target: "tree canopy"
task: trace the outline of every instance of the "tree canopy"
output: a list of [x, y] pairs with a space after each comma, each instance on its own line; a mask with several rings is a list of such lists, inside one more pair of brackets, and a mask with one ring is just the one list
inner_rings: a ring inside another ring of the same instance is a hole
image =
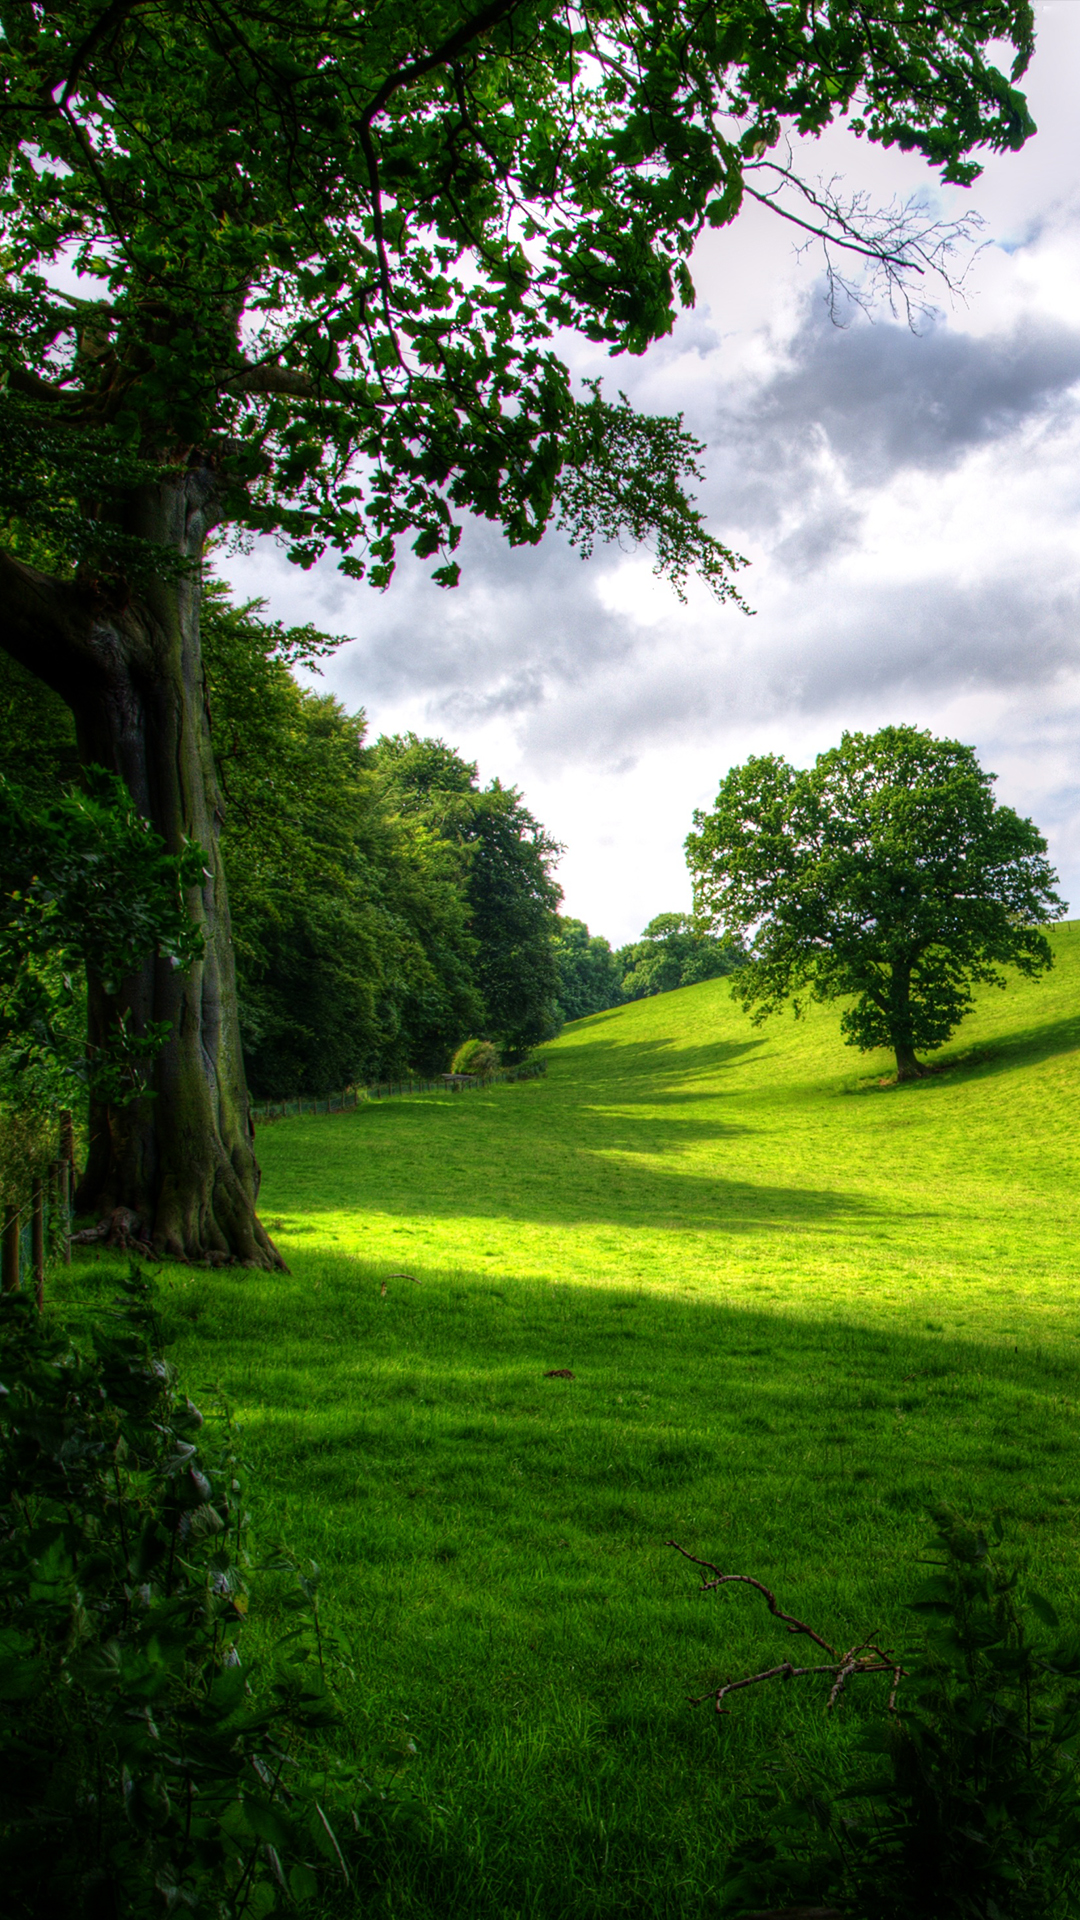
[[309, 629], [286, 629], [265, 619], [259, 606], [233, 607], [222, 592], [212, 593], [203, 608], [203, 644], [212, 732], [227, 807], [221, 842], [232, 906], [241, 1028], [248, 1081], [257, 1097], [325, 1091], [399, 1071], [444, 1069], [454, 1045], [482, 1019], [462, 859], [421, 819], [401, 817], [365, 743], [365, 715], [350, 715], [333, 697], [297, 684], [290, 665], [318, 658], [333, 642]]
[[1049, 944], [1037, 928], [1063, 913], [1043, 839], [1033, 824], [993, 798], [994, 776], [981, 770], [973, 748], [905, 725], [869, 734], [847, 733], [808, 770], [796, 770], [779, 755], [755, 756], [725, 776], [712, 810], [697, 812], [686, 845], [699, 915], [732, 934], [752, 933], [749, 964], [737, 975], [732, 991], [758, 1022], [787, 1001], [851, 999], [840, 1020], [846, 1041], [863, 1050], [892, 1047], [900, 1079], [918, 1077], [924, 1070], [916, 1051], [941, 1047], [971, 1006], [974, 984], [1004, 985], [1003, 964], [1031, 977], [1053, 964]]
[[[548, 869], [557, 849], [514, 792], [496, 781], [481, 791], [475, 768], [442, 742], [411, 739], [365, 744], [366, 718], [294, 676], [293, 667], [316, 664], [336, 643], [312, 627], [286, 629], [254, 603], [239, 607], [211, 580], [205, 594], [201, 622], [208, 712], [225, 807], [221, 844], [232, 903], [239, 1009], [247, 1079], [256, 1097], [325, 1092], [381, 1076], [442, 1071], [467, 1035], [488, 1030], [509, 1050], [553, 1031], [560, 1021], [552, 1005], [557, 892]], [[132, 964], [131, 931], [146, 920], [146, 877], [116, 874], [114, 813], [89, 800], [80, 783], [70, 716], [59, 701], [0, 655], [0, 701], [20, 722], [0, 738], [0, 781], [18, 771], [34, 782], [32, 793], [3, 784], [0, 795], [19, 795], [0, 815], [10, 886], [41, 867], [40, 885], [54, 886], [54, 859], [45, 868], [38, 815], [81, 821], [83, 840], [98, 832], [97, 869], [114, 883], [96, 920], [87, 919], [82, 947], [57, 952], [49, 977], [68, 978], [64, 1015], [71, 1062], [80, 1062], [85, 1011], [84, 951], [107, 961], [100, 933]], [[173, 863], [156, 851], [175, 921], [157, 923], [162, 937], [179, 941], [186, 927]], [[90, 777], [113, 804], [124, 795], [118, 783]], [[140, 826], [128, 801], [120, 809], [126, 833]], [[201, 859], [189, 853], [186, 872], [201, 879]], [[156, 844], [144, 821], [134, 845]]]
[[[341, 0], [288, 0], [288, 4], [77, 0], [59, 10], [4, 0], [0, 49], [0, 130], [8, 188], [0, 215], [7, 253], [4, 352], [9, 388], [49, 412], [49, 442], [23, 440], [23, 457], [7, 477], [23, 515], [49, 510], [55, 539], [114, 570], [148, 531], [109, 508], [130, 495], [138, 458], [212, 471], [221, 513], [254, 529], [280, 529], [303, 564], [330, 545], [352, 573], [386, 584], [403, 533], [450, 583], [461, 510], [496, 518], [514, 541], [534, 541], [555, 511], [578, 546], [621, 534], [655, 538], [661, 565], [679, 579], [694, 565], [726, 593], [732, 557], [708, 534], [680, 488], [697, 452], [677, 422], [643, 418], [596, 392], [579, 401], [553, 342], [568, 327], [616, 351], [641, 352], [694, 296], [688, 258], [701, 230], [730, 223], [748, 194], [775, 200], [794, 178], [778, 155], [785, 130], [812, 137], [843, 117], [870, 140], [919, 152], [950, 181], [970, 181], [977, 150], [1018, 148], [1033, 126], [1015, 82], [1031, 54], [1033, 16], [1024, 0], [969, 5], [742, 0], [587, 6], [569, 17], [535, 0], [495, 0], [478, 8], [425, 0], [385, 10]], [[107, 505], [82, 524], [61, 478], [96, 460]], [[63, 261], [100, 296], [62, 291], [47, 269]], [[1011, 80], [989, 55], [1002, 40], [1016, 49]], [[830, 226], [827, 210], [800, 199], [801, 216]], [[832, 219], [834, 239], [859, 241]]]
[[404, 817], [421, 821], [462, 854], [469, 927], [475, 943], [473, 974], [482, 1003], [482, 1031], [510, 1055], [517, 1055], [557, 1031], [558, 972], [553, 947], [561, 892], [551, 870], [561, 849], [524, 805], [519, 792], [495, 779], [480, 789], [476, 764], [465, 761], [441, 740], [425, 740], [411, 734], [381, 737], [375, 748], [375, 764]]
[[554, 942], [554, 952], [558, 976], [557, 997], [560, 1022], [576, 1020], [620, 1004], [623, 997], [620, 965], [607, 940], [600, 935], [592, 935], [584, 922], [570, 916], [559, 916]]
[[622, 971], [622, 999], [632, 1001], [731, 973], [744, 963], [745, 955], [740, 938], [730, 935], [720, 938], [705, 931], [691, 916], [678, 913], [663, 913], [650, 920], [639, 940], [619, 950], [617, 959]]

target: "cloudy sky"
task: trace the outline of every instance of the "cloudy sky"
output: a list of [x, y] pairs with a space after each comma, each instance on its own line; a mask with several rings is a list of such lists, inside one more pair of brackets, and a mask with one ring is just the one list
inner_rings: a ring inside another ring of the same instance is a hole
[[[699, 303], [647, 357], [613, 363], [582, 353], [574, 366], [624, 388], [640, 407], [682, 412], [708, 448], [704, 503], [714, 532], [753, 562], [741, 579], [753, 618], [692, 589], [686, 606], [652, 576], [649, 557], [605, 550], [585, 564], [554, 535], [534, 551], [511, 550], [485, 525], [466, 535], [463, 585], [449, 594], [430, 584], [427, 566], [403, 564], [385, 596], [345, 581], [330, 564], [302, 576], [270, 545], [221, 566], [239, 591], [265, 595], [273, 614], [355, 636], [327, 667], [326, 682], [351, 708], [365, 707], [373, 730], [439, 733], [491, 775], [513, 781], [566, 850], [560, 869], [567, 910], [616, 943], [633, 937], [653, 914], [690, 904], [682, 847], [694, 808], [710, 804], [722, 773], [753, 751], [777, 750], [803, 765], [848, 729], [905, 721], [974, 743], [1003, 800], [1034, 818], [1049, 839], [1066, 895], [1080, 911], [1080, 152], [1075, 130], [1080, 0], [1038, 5], [1039, 41], [1026, 87], [1040, 131], [1021, 154], [991, 160], [974, 190], [936, 196], [944, 215], [976, 210], [986, 222], [963, 302], [940, 295], [941, 313], [914, 334], [885, 307], [835, 327], [823, 299], [819, 260], [795, 253], [791, 228], [757, 207], [702, 245], [693, 263]], [[844, 175], [882, 200], [935, 185], [924, 166], [837, 135], [802, 156], [803, 172]]]

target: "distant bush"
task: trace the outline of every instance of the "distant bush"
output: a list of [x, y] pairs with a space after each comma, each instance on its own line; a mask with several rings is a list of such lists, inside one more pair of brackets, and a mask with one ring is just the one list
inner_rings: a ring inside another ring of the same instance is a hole
[[162, 1331], [148, 1282], [133, 1268], [123, 1305], [85, 1353], [18, 1294], [0, 1299], [0, 1878], [6, 1920], [142, 1920], [175, 1912], [196, 1920], [261, 1920], [272, 1911], [289, 1912], [321, 1895], [325, 1876], [346, 1894], [345, 1836], [379, 1830], [378, 1797], [328, 1751], [324, 1735], [339, 1718], [327, 1676], [336, 1638], [318, 1616], [317, 1569], [302, 1575], [279, 1555], [272, 1564], [289, 1573], [293, 1624], [263, 1680], [239, 1652], [252, 1576], [246, 1494], [228, 1420], [206, 1424], [162, 1357]]
[[492, 1075], [499, 1067], [499, 1053], [493, 1042], [481, 1039], [469, 1039], [462, 1044], [453, 1057], [451, 1071], [457, 1074], [469, 1074], [484, 1077]]

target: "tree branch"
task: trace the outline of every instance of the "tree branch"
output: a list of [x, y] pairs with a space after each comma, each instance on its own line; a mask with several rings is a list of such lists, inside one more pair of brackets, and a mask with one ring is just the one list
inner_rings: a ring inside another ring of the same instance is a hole
[[516, 12], [522, 0], [492, 0], [490, 4], [466, 22], [430, 53], [404, 65], [384, 81], [365, 109], [361, 123], [362, 130], [366, 132], [379, 112], [386, 106], [396, 91], [453, 60], [484, 33]]
[[[983, 221], [973, 212], [952, 221], [935, 220], [919, 196], [873, 209], [865, 192], [843, 198], [835, 180], [818, 182], [816, 187], [800, 177], [791, 162], [790, 148], [787, 166], [764, 158], [746, 163], [741, 181], [745, 193], [809, 236], [803, 247], [816, 240], [822, 243], [833, 319], [837, 319], [840, 298], [867, 309], [882, 284], [891, 306], [903, 305], [909, 326], [934, 312], [926, 294], [912, 295], [910, 277], [937, 279], [952, 295], [960, 293], [974, 254], [981, 250], [974, 238]], [[869, 285], [846, 279], [834, 257], [834, 252], [865, 261], [872, 270]], [[785, 189], [795, 190], [805, 204], [805, 215], [794, 211], [777, 197]], [[746, 177], [750, 172], [773, 175], [774, 186], [760, 191]], [[952, 263], [962, 245], [972, 250], [956, 271]]]
[[[905, 1672], [895, 1655], [870, 1638], [841, 1654], [803, 1621], [783, 1612], [770, 1589], [754, 1577], [740, 1574], [725, 1574], [714, 1565], [698, 1558], [672, 1540], [665, 1543], [704, 1571], [701, 1591], [710, 1592], [728, 1584], [746, 1584], [762, 1595], [772, 1615], [786, 1625], [789, 1634], [806, 1635], [831, 1656], [831, 1661], [813, 1666], [797, 1667], [787, 1660], [767, 1669], [724, 1683], [691, 1701], [694, 1706], [709, 1698], [714, 1698], [717, 1714], [730, 1712], [724, 1704], [727, 1694], [777, 1678], [786, 1681], [799, 1677], [827, 1674], [834, 1678], [827, 1704], [829, 1712], [836, 1706], [849, 1680], [855, 1677], [889, 1674], [892, 1681], [887, 1710], [895, 1712], [897, 1690]], [[799, 1914], [805, 1909], [780, 1910], [782, 1915]], [[704, 1573], [713, 1574], [713, 1579], [705, 1579]], [[813, 1909], [811, 1913], [831, 1911]], [[759, 1916], [759, 1920], [768, 1920], [768, 1916]]]
[[7, 382], [13, 392], [23, 394], [32, 399], [54, 403], [67, 397], [65, 391], [60, 385], [47, 381], [35, 373], [14, 366], [8, 371]]
[[56, 85], [44, 89], [49, 100], [60, 111], [66, 108], [68, 101], [87, 62], [100, 43], [113, 28], [121, 26], [128, 15], [135, 10], [139, 0], [114, 0], [114, 2], [98, 20], [77, 48], [72, 58], [63, 86], [63, 91], [59, 100], [55, 100]]
[[255, 394], [273, 394], [304, 398], [312, 397], [316, 391], [315, 382], [310, 374], [302, 370], [270, 365], [260, 366], [245, 366], [237, 376], [226, 381], [229, 386], [241, 392]]
[[18, 664], [51, 687], [68, 705], [75, 706], [81, 692], [101, 678], [90, 647], [93, 614], [86, 589], [43, 573], [0, 549], [0, 647]]
[[726, 1584], [736, 1583], [747, 1584], [762, 1594], [772, 1615], [787, 1625], [789, 1633], [807, 1635], [826, 1652], [837, 1658], [837, 1650], [807, 1625], [793, 1616], [786, 1614], [779, 1606], [773, 1593], [762, 1583], [751, 1576], [739, 1574], [724, 1574], [715, 1565], [703, 1561], [671, 1539], [666, 1544], [696, 1565], [715, 1576], [711, 1581], [703, 1578], [702, 1591], [713, 1591]]
[[747, 183], [744, 176], [742, 185], [745, 193], [812, 237], [833, 245], [881, 266], [890, 266], [897, 270], [909, 270], [922, 274], [926, 269], [916, 261], [904, 258], [901, 254], [868, 245], [851, 235], [843, 228], [833, 232], [827, 225], [816, 225], [802, 218], [780, 204], [772, 194], [758, 191]]

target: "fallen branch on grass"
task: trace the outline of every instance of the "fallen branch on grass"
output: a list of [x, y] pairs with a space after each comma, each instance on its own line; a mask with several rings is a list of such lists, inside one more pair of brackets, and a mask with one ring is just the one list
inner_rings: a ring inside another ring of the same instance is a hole
[[845, 1920], [841, 1910], [833, 1907], [809, 1907], [802, 1906], [778, 1909], [758, 1910], [743, 1915], [741, 1920]]
[[[888, 1711], [895, 1710], [896, 1693], [905, 1672], [894, 1655], [869, 1638], [843, 1654], [807, 1624], [782, 1610], [771, 1590], [751, 1575], [724, 1573], [718, 1567], [695, 1556], [672, 1539], [665, 1543], [703, 1570], [701, 1591], [713, 1591], [730, 1584], [746, 1584], [762, 1595], [771, 1614], [786, 1625], [789, 1634], [806, 1636], [831, 1657], [828, 1662], [798, 1667], [787, 1661], [765, 1670], [722, 1684], [712, 1693], [693, 1698], [695, 1705], [712, 1696], [715, 1700], [717, 1713], [724, 1714], [731, 1710], [723, 1704], [728, 1694], [776, 1678], [785, 1680], [812, 1675], [830, 1675], [834, 1678], [827, 1703], [829, 1711], [836, 1705], [851, 1678], [890, 1673], [893, 1682], [888, 1699]], [[782, 1909], [786, 1917], [824, 1915], [831, 1911], [826, 1909]], [[764, 1913], [758, 1920], [771, 1920]]]
[[816, 1906], [812, 1907], [801, 1906], [756, 1911], [742, 1915], [741, 1920], [845, 1920], [841, 1910], [833, 1907]]

